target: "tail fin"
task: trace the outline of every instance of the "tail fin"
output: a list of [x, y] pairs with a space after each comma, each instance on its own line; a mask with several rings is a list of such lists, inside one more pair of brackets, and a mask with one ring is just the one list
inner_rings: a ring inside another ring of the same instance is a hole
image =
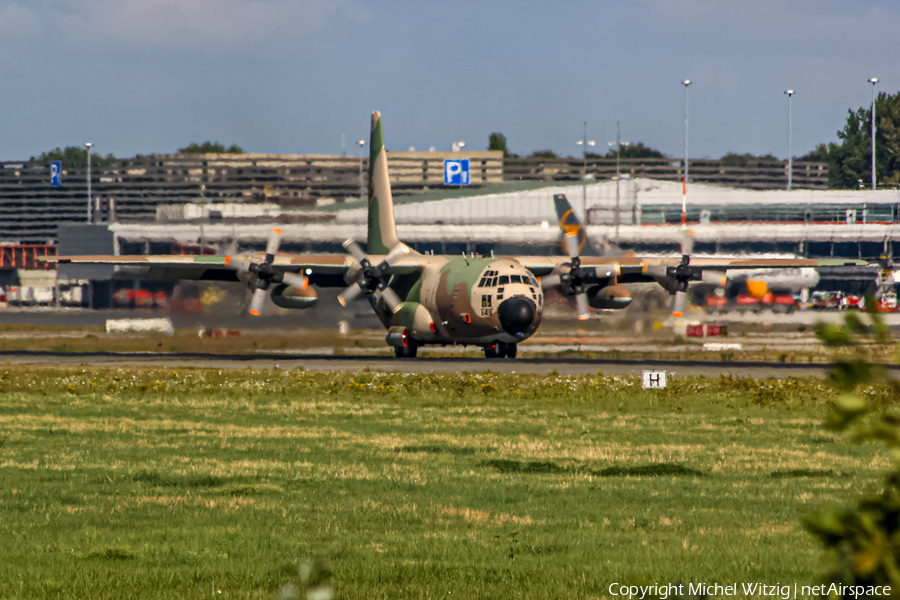
[[[566, 233], [577, 233], [578, 239], [579, 254], [582, 256], [598, 256], [600, 255], [594, 248], [588, 239], [585, 230], [564, 194], [557, 194], [553, 197], [558, 220], [561, 231], [560, 239], [562, 240]], [[563, 252], [567, 251], [563, 245]]]
[[394, 217], [392, 196], [388, 172], [387, 158], [384, 143], [382, 124], [380, 112], [376, 111], [372, 114], [371, 128], [368, 197], [368, 229], [367, 254], [386, 255], [399, 243]]

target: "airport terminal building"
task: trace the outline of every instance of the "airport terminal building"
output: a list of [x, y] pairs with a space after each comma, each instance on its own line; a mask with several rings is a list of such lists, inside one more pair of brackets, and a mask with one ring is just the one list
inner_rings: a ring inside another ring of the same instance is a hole
[[[548, 254], [560, 252], [553, 196], [564, 193], [594, 240], [614, 242], [619, 248], [647, 255], [676, 255], [680, 249], [683, 202], [687, 224], [696, 234], [695, 254], [871, 259], [900, 254], [900, 190], [825, 190], [821, 172], [802, 189], [787, 190], [730, 187], [708, 177], [713, 183], [690, 183], [685, 192], [675, 170], [660, 180], [624, 173], [605, 180], [581, 179], [579, 169], [547, 171], [515, 180], [505, 177], [501, 153], [483, 151], [473, 158], [477, 186], [455, 188], [442, 185], [439, 165], [450, 153], [392, 154], [392, 186], [396, 186], [395, 212], [400, 239], [419, 251], [449, 254]], [[231, 159], [176, 170], [162, 163], [170, 183], [154, 183], [152, 169], [124, 167], [92, 198], [89, 221], [82, 220], [85, 202], [74, 193], [44, 201], [65, 203], [66, 212], [48, 211], [53, 217], [37, 217], [24, 186], [3, 185], [8, 221], [0, 251], [0, 286], [46, 288], [53, 275], [34, 259], [45, 254], [195, 254], [261, 250], [273, 225], [285, 230], [284, 251], [342, 253], [341, 242], [349, 237], [365, 239], [364, 159], [344, 157], [335, 164], [308, 159], [301, 170], [305, 188], [286, 184], [290, 170], [275, 159], [256, 160], [251, 182], [239, 180], [242, 164]], [[54, 283], [57, 302], [63, 289], [89, 286], [81, 301], [92, 303], [116, 291], [104, 280], [136, 279], [133, 273], [61, 269]], [[173, 169], [192, 181], [187, 196], [171, 184]], [[129, 177], [142, 182], [140, 203], [123, 200], [130, 191]], [[343, 197], [323, 195], [332, 181], [330, 167]], [[315, 183], [320, 196], [303, 192]]]

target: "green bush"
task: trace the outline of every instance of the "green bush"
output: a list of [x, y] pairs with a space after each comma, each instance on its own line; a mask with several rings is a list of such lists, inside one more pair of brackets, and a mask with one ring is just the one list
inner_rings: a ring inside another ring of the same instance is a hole
[[[835, 555], [834, 569], [828, 574], [828, 582], [852, 586], [875, 586], [890, 585], [893, 590], [900, 591], [900, 475], [900, 414], [897, 409], [900, 387], [890, 376], [884, 365], [872, 364], [865, 359], [867, 346], [889, 344], [889, 331], [875, 312], [870, 312], [871, 325], [864, 324], [856, 313], [847, 313], [844, 327], [820, 325], [816, 332], [826, 345], [854, 349], [854, 356], [835, 362], [830, 374], [832, 382], [843, 393], [835, 402], [826, 422], [828, 429], [848, 433], [854, 442], [880, 441], [886, 445], [894, 466], [885, 476], [879, 493], [862, 496], [856, 506], [844, 508], [829, 506], [822, 507], [804, 519], [804, 527]], [[887, 393], [872, 394], [874, 384]], [[866, 306], [875, 306], [874, 299], [869, 299]]]

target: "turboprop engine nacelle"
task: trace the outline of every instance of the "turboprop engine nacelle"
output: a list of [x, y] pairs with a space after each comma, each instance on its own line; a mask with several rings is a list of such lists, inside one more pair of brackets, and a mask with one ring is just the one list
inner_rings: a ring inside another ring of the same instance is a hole
[[416, 339], [422, 341], [431, 341], [437, 339], [437, 329], [431, 315], [424, 305], [417, 302], [403, 302], [395, 312], [393, 316], [392, 325], [402, 328], [408, 328], [410, 335]]
[[304, 289], [298, 286], [294, 286], [282, 284], [274, 288], [271, 293], [271, 298], [274, 304], [282, 308], [295, 309], [303, 309], [311, 307], [316, 304], [318, 298], [316, 290], [310, 286]]
[[632, 298], [631, 292], [624, 285], [618, 284], [601, 288], [596, 286], [587, 290], [589, 306], [598, 309], [623, 309], [630, 305]]

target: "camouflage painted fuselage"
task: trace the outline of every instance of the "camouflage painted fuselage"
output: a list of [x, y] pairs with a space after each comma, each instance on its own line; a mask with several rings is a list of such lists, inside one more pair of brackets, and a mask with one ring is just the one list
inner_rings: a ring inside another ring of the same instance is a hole
[[[543, 293], [533, 275], [521, 264], [513, 259], [471, 258], [440, 256], [417, 256], [416, 260], [422, 267], [418, 273], [393, 278], [391, 286], [404, 301], [394, 314], [372, 298], [378, 315], [387, 328], [408, 328], [410, 338], [421, 344], [469, 344], [482, 345], [494, 342], [517, 343], [529, 338], [540, 326], [543, 304]], [[514, 303], [526, 304], [527, 299], [534, 308], [527, 322], [512, 328], [508, 321], [501, 322], [498, 308], [502, 303], [512, 298]]]

